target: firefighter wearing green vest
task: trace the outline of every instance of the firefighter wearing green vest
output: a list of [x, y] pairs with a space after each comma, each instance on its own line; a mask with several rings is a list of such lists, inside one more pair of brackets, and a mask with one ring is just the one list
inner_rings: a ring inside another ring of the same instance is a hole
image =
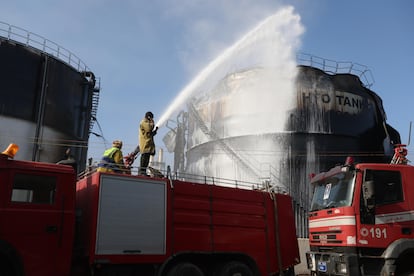
[[99, 164], [98, 165], [98, 169], [96, 169], [100, 172], [108, 172], [123, 173], [125, 169], [124, 164], [122, 150], [121, 152], [122, 146], [122, 141], [118, 140], [114, 140], [112, 144], [112, 147], [106, 150], [105, 151]]

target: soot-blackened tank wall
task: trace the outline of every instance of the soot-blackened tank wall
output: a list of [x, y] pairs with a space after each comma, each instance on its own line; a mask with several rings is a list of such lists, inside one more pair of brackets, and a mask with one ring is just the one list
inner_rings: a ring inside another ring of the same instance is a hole
[[[329, 134], [335, 136], [347, 137], [358, 141], [352, 148], [352, 153], [358, 153], [358, 161], [389, 161], [393, 151], [392, 143], [400, 143], [399, 133], [386, 123], [386, 115], [380, 97], [375, 93], [363, 85], [357, 76], [349, 74], [328, 74], [314, 67], [299, 66], [297, 81], [297, 109], [291, 113], [287, 126], [287, 131], [314, 134]], [[343, 154], [349, 153], [348, 145], [341, 145], [344, 147]], [[324, 145], [328, 150], [329, 146], [337, 149], [337, 145]]]
[[72, 67], [48, 54], [28, 46], [10, 40], [0, 39], [0, 73], [1, 87], [0, 118], [2, 122], [2, 128], [0, 136], [0, 146], [4, 148], [11, 142], [18, 143], [20, 148], [16, 158], [28, 160], [51, 162], [57, 162], [62, 159], [67, 148], [71, 148], [71, 153], [78, 163], [80, 171], [85, 167], [93, 98], [94, 80], [90, 78], [92, 72], [79, 72]]

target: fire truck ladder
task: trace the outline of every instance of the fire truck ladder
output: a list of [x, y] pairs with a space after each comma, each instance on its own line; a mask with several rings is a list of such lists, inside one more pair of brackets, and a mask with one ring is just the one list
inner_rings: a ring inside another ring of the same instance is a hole
[[208, 128], [199, 114], [195, 108], [192, 102], [188, 102], [188, 106], [189, 114], [190, 112], [193, 116], [196, 122], [205, 135], [210, 138], [210, 141], [213, 141], [218, 142], [225, 152], [237, 162], [241, 167], [245, 169], [252, 175], [258, 179], [260, 179], [260, 177], [254, 169], [241, 158], [231, 146], [218, 136], [216, 132]]

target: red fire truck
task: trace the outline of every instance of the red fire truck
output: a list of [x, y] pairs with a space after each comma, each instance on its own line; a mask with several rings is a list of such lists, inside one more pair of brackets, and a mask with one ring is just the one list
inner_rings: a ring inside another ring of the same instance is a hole
[[65, 165], [13, 160], [11, 150], [0, 153], [0, 275], [14, 276], [109, 275], [206, 276], [213, 275], [225, 276], [236, 275], [292, 275], [294, 265], [300, 261], [291, 198], [287, 195], [252, 189], [222, 186], [211, 183], [199, 183], [164, 177], [153, 177], [93, 172], [77, 181], [73, 168]]
[[313, 194], [309, 216], [309, 232], [310, 252], [306, 252], [307, 265], [313, 275], [414, 275], [414, 166], [407, 165], [406, 152], [404, 145], [398, 145], [391, 164], [380, 164], [366, 163], [354, 164], [349, 157], [345, 165], [336, 167], [327, 172], [318, 174], [312, 178]]

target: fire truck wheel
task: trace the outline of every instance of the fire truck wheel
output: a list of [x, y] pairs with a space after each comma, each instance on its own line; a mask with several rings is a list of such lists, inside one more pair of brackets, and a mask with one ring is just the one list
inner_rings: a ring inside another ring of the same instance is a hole
[[183, 263], [179, 263], [172, 268], [168, 273], [167, 276], [204, 276], [204, 274], [202, 270], [196, 265], [188, 262], [181, 262]]
[[401, 276], [414, 276], [414, 271], [410, 272], [404, 272], [399, 275]]
[[0, 275], [3, 276], [20, 276], [24, 274], [23, 271], [23, 265], [21, 260], [16, 250], [10, 245], [6, 242], [2, 240], [0, 240]]
[[253, 276], [253, 273], [251, 269], [245, 264], [241, 262], [236, 261], [232, 261], [223, 265], [220, 270], [218, 274], [218, 276]]
[[8, 276], [12, 276], [16, 275], [13, 269], [12, 265], [9, 261], [5, 260], [0, 260], [0, 275]]

